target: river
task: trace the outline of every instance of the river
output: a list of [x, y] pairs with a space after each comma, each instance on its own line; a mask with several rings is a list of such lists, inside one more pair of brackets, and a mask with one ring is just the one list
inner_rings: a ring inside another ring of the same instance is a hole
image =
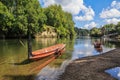
[[65, 43], [66, 45], [66, 49], [64, 53], [62, 55], [55, 59], [55, 57], [54, 56], [50, 56], [39, 60], [38, 61], [34, 61], [30, 62], [27, 60], [27, 40], [22, 39], [22, 40], [15, 39], [1, 40], [0, 41], [0, 76], [0, 80], [57, 80], [58, 77], [59, 79], [59, 75], [63, 73], [65, 69], [66, 66], [73, 60], [84, 57], [89, 56], [98, 55], [116, 48], [117, 47], [114, 42], [107, 41], [102, 39], [100, 39], [102, 42], [103, 52], [99, 52], [94, 49], [93, 42], [94, 42], [96, 38], [84, 37], [80, 37], [82, 38], [73, 39], [69, 39], [63, 38], [65, 39], [47, 38], [33, 39], [32, 42], [32, 49], [33, 51], [39, 49], [54, 45], [55, 44], [61, 43]]

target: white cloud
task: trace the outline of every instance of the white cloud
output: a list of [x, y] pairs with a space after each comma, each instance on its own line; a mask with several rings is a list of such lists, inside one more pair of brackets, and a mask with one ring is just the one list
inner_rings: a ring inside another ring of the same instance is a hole
[[114, 8], [109, 10], [107, 9], [102, 11], [102, 13], [100, 13], [100, 17], [103, 18], [109, 18], [120, 17], [120, 11]]
[[48, 6], [53, 4], [57, 4], [62, 6], [63, 10], [71, 13], [74, 15], [79, 13], [80, 10], [81, 12], [82, 8], [83, 10], [85, 6], [83, 4], [83, 0], [75, 0], [77, 1], [71, 0], [43, 0], [44, 4], [44, 7], [48, 7]]
[[[50, 5], [55, 4], [61, 5], [63, 10], [67, 12], [70, 12], [73, 16], [74, 14], [75, 19], [80, 21], [84, 21], [89, 20], [87, 21], [92, 20], [93, 20], [94, 14], [94, 12], [92, 8], [90, 7], [86, 7], [84, 4], [83, 0], [43, 0], [41, 1], [45, 4], [42, 6], [47, 7]], [[81, 12], [83, 12], [83, 16], [76, 16]]]
[[75, 16], [75, 20], [84, 21], [88, 21], [93, 20], [93, 18], [95, 14], [92, 8], [90, 7], [86, 8], [82, 11], [85, 13], [84, 16]]
[[72, 0], [62, 0], [64, 4], [65, 1], [68, 3], [65, 5], [64, 5], [60, 3], [64, 11], [66, 11], [72, 13], [74, 15], [80, 14], [79, 13], [80, 11], [86, 7], [83, 5], [83, 0], [75, 0], [77, 1]]
[[120, 9], [120, 2], [114, 1], [111, 3], [111, 7], [118, 9]]
[[90, 23], [85, 25], [84, 28], [89, 29], [90, 29], [97, 26], [98, 24], [94, 22], [92, 22]]
[[113, 1], [111, 4], [112, 7], [116, 5], [116, 1]]
[[108, 9], [103, 9], [101, 13], [100, 12], [100, 17], [106, 20], [103, 20], [108, 24], [112, 24], [110, 23], [117, 24], [119, 21], [120, 23], [120, 2], [116, 1], [114, 1], [110, 4], [112, 5], [107, 8]]
[[100, 12], [100, 17], [103, 18], [116, 18], [120, 17], [120, 2], [114, 1], [110, 4], [112, 5], [106, 9], [103, 9], [101, 13]]
[[120, 19], [114, 18], [110, 19], [105, 19], [105, 23], [106, 22], [109, 24], [113, 23], [114, 24], [118, 24], [116, 23], [120, 22]]
[[41, 0], [39, 1], [44, 3], [44, 5], [42, 6], [47, 7], [51, 5], [55, 4], [55, 1], [53, 0]]

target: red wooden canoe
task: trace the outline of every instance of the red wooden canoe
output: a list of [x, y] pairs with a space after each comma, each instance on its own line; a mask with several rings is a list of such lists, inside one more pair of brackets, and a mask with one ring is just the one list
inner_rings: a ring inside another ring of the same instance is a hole
[[65, 47], [65, 44], [59, 44], [52, 46], [38, 50], [37, 50], [33, 52], [32, 53], [33, 56], [29, 58], [32, 59], [34, 59], [32, 60], [37, 59], [38, 59], [49, 56], [53, 54], [61, 52]]

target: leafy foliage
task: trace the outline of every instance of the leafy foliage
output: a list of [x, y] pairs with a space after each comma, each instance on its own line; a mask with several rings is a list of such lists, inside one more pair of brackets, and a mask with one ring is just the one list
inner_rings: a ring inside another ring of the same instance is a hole
[[34, 36], [37, 33], [42, 32], [43, 26], [45, 24], [49, 26], [53, 26], [50, 28], [54, 27], [56, 32], [58, 35], [58, 37], [63, 37], [74, 36], [75, 32], [74, 31], [74, 24], [72, 19], [72, 15], [69, 13], [63, 11], [60, 5], [54, 5], [50, 6], [47, 8], [41, 8], [40, 3], [39, 4], [38, 0], [12, 0], [14, 1], [8, 0], [1, 0], [0, 3], [0, 20], [1, 18], [0, 25], [0, 35], [5, 35], [7, 37], [23, 37], [27, 36], [28, 27], [30, 29], [30, 33]]
[[12, 23], [14, 19], [12, 14], [10, 13], [9, 12], [7, 8], [4, 4], [0, 2], [0, 34], [4, 35], [8, 32], [12, 25]]
[[[119, 36], [120, 32], [120, 22], [117, 23], [119, 24], [114, 25], [116, 24], [107, 24], [100, 28], [95, 28], [91, 29], [90, 34], [91, 32], [91, 36], [94, 36], [99, 37], [104, 35], [114, 34], [118, 34]], [[113, 35], [113, 36], [114, 36], [115, 35]]]
[[116, 26], [116, 30], [120, 35], [120, 21]]
[[89, 30], [85, 29], [83, 29], [75, 27], [75, 31], [78, 37], [83, 36], [88, 36], [89, 34]]
[[50, 7], [46, 8], [44, 12], [47, 17], [47, 21], [46, 24], [51, 26], [55, 27], [59, 37], [61, 37], [74, 36], [75, 32], [74, 31], [74, 24], [72, 20], [72, 15], [69, 13], [63, 11], [60, 5], [59, 6], [57, 5], [51, 5], [53, 6], [48, 6]]
[[96, 28], [92, 28], [90, 31], [90, 35], [95, 37], [99, 37], [102, 36], [102, 33], [100, 29]]

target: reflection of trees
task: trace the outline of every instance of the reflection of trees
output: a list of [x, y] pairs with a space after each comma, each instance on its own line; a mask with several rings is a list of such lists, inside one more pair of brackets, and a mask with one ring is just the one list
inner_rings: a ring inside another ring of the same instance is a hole
[[[37, 61], [26, 64], [22, 63], [24, 64], [20, 63], [24, 61], [27, 59], [27, 50], [26, 45], [27, 47], [27, 42], [26, 40], [22, 40], [22, 43], [25, 45], [23, 46], [19, 40], [8, 40], [6, 41], [1, 41], [0, 43], [1, 43], [0, 47], [1, 53], [0, 60], [2, 63], [2, 65], [0, 65], [1, 71], [0, 70], [0, 75], [5, 75], [9, 74], [14, 75], [29, 75], [31, 70], [34, 68], [35, 68], [41, 65], [47, 61], [52, 57], [50, 56]], [[51, 38], [47, 39], [43, 38], [45, 39], [32, 40], [32, 46], [33, 50], [39, 49], [42, 48], [56, 44], [61, 43], [65, 43], [66, 45], [66, 51], [59, 57], [53, 61], [50, 65], [52, 65], [52, 67], [59, 67], [66, 59], [70, 59], [71, 57], [72, 49], [73, 51], [74, 41], [76, 39], [65, 39], [67, 38], [59, 39]], [[39, 72], [39, 70], [31, 72], [31, 74], [32, 74], [36, 73], [35, 74]], [[22, 80], [21, 77], [20, 79]], [[6, 58], [3, 58], [4, 57]], [[5, 61], [7, 62], [4, 62]], [[0, 79], [1, 80], [1, 77]]]
[[36, 39], [32, 41], [33, 50], [35, 50], [43, 48], [54, 45], [55, 43], [56, 45], [57, 38], [36, 38]]
[[[27, 41], [25, 40], [20, 40], [16, 39], [14, 40], [10, 39], [12, 40], [0, 40], [0, 49], [1, 53], [0, 51], [0, 57], [4, 57], [3, 56], [8, 58], [8, 57], [12, 56], [16, 56], [16, 54], [22, 54], [26, 54], [27, 50], [27, 46], [26, 48], [27, 44]], [[20, 43], [23, 42], [23, 45]], [[23, 53], [23, 52], [24, 52], [25, 53]]]
[[62, 43], [66, 44], [66, 48], [65, 46], [66, 50], [67, 51], [71, 51], [75, 48], [74, 47], [75, 38], [69, 38], [71, 39], [67, 38], [61, 38], [63, 39], [59, 39], [58, 38], [57, 43]]
[[120, 48], [120, 42], [114, 41], [107, 41], [112, 44], [117, 48]]
[[95, 41], [96, 40], [98, 40], [102, 42], [101, 39], [102, 38], [95, 38], [91, 37], [91, 41], [92, 45]]
[[102, 45], [104, 45], [106, 47], [110, 48], [114, 48], [115, 46], [115, 45], [106, 39], [102, 38], [104, 39], [100, 38], [92, 38], [91, 40], [91, 44], [92, 42], [93, 44], [96, 39], [100, 41], [101, 41]]
[[117, 44], [114, 44], [118, 42], [113, 43], [115, 42], [108, 40], [110, 39], [102, 39], [103, 45], [107, 47], [114, 48], [115, 48]]
[[57, 38], [36, 38], [36, 40], [35, 38], [36, 42], [41, 44], [42, 45], [46, 46], [51, 45], [56, 43]]
[[113, 48], [116, 46], [108, 41], [104, 41], [104, 44], [102, 44], [106, 47]]

